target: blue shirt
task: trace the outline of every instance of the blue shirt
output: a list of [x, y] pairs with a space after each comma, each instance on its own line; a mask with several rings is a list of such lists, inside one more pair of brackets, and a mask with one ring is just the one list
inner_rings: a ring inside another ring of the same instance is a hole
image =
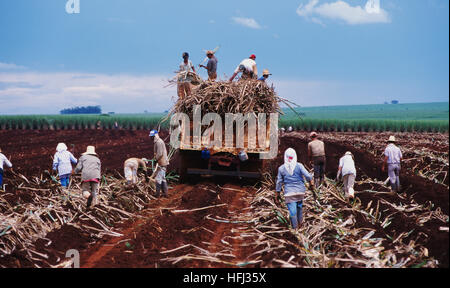
[[278, 174], [276, 184], [276, 192], [280, 192], [284, 183], [284, 196], [288, 196], [291, 194], [296, 194], [300, 192], [305, 192], [306, 190], [304, 179], [305, 177], [307, 181], [312, 181], [312, 175], [306, 170], [302, 164], [298, 163], [292, 176], [288, 172], [284, 165], [280, 166], [278, 170]]
[[264, 76], [260, 76], [262, 77], [258, 78], [258, 80], [263, 81], [265, 82], [266, 78]]

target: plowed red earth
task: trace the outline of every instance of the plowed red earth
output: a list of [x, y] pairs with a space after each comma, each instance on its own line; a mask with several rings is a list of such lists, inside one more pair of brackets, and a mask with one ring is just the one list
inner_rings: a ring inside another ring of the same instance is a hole
[[[258, 264], [249, 264], [245, 262], [247, 257], [255, 251], [251, 247], [245, 246], [245, 238], [240, 237], [239, 229], [247, 228], [249, 224], [237, 224], [221, 223], [211, 220], [206, 217], [230, 219], [233, 215], [245, 213], [249, 204], [247, 200], [255, 193], [254, 188], [243, 185], [235, 181], [218, 183], [211, 180], [206, 180], [196, 185], [174, 185], [169, 191], [169, 198], [151, 202], [139, 216], [124, 223], [118, 223], [115, 230], [121, 233], [122, 237], [105, 237], [99, 240], [93, 239], [88, 235], [81, 235], [70, 226], [65, 226], [59, 230], [51, 232], [46, 238], [51, 240], [52, 244], [47, 247], [43, 241], [35, 244], [54, 259], [63, 258], [68, 249], [79, 249], [81, 253], [81, 267], [233, 267], [237, 266], [258, 267]], [[77, 158], [85, 150], [87, 145], [94, 145], [101, 159], [104, 172], [115, 171], [122, 173], [123, 161], [130, 157], [142, 157], [153, 158], [153, 146], [146, 131], [103, 130], [31, 131], [0, 131], [3, 153], [11, 157], [15, 171], [27, 175], [38, 175], [45, 170], [50, 170], [54, 149], [59, 142], [65, 142]], [[352, 151], [357, 159], [359, 177], [364, 176], [380, 179], [387, 177], [380, 170], [380, 161], [362, 150], [342, 143], [327, 143], [327, 169], [329, 177], [334, 178], [339, 157], [348, 150]], [[448, 232], [439, 231], [439, 224], [431, 221], [422, 228], [406, 219], [399, 218], [389, 227], [390, 231], [405, 231], [412, 227], [416, 229], [415, 233], [425, 233], [429, 237], [421, 240], [443, 267], [448, 267]], [[436, 207], [440, 207], [448, 216], [448, 188], [404, 172], [402, 176], [406, 194], [421, 204], [431, 201]], [[307, 141], [292, 134], [282, 138], [279, 156], [269, 164], [273, 172], [282, 162], [282, 154], [287, 147], [296, 148], [299, 162], [307, 163], [306, 150]], [[12, 255], [0, 261], [8, 267], [31, 267], [18, 256]], [[199, 259], [177, 258], [191, 254], [201, 255], [203, 250], [203, 255], [220, 255], [221, 261], [207, 261]], [[358, 194], [363, 204], [377, 198], [382, 198], [389, 201], [399, 201], [384, 195]], [[224, 204], [226, 205], [191, 212], [178, 210], [188, 210]], [[175, 156], [170, 168], [175, 170], [178, 164]], [[9, 171], [5, 170], [5, 182], [8, 183]], [[359, 224], [370, 226], [369, 222]], [[358, 186], [356, 190], [366, 188]], [[162, 133], [164, 139], [168, 134]]]

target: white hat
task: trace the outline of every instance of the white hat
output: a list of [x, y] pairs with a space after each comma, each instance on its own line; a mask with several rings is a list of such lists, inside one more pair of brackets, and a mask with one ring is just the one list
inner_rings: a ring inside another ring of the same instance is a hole
[[95, 147], [93, 146], [88, 146], [86, 152], [81, 155], [97, 155], [95, 151]]
[[344, 154], [347, 155], [353, 155], [352, 152], [348, 151]]
[[396, 140], [395, 136], [390, 136], [389, 140], [387, 141], [390, 142], [396, 142]]

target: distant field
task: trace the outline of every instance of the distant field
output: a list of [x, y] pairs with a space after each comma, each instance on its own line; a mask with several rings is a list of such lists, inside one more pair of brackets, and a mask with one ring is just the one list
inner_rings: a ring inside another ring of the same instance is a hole
[[[449, 120], [449, 102], [443, 102], [441, 103], [425, 103], [403, 104], [358, 105], [354, 106], [335, 106], [313, 107], [296, 108], [296, 111], [300, 113], [306, 119], [346, 119], [357, 120], [362, 119], [405, 120]], [[285, 109], [286, 117], [291, 117], [295, 115], [290, 109]]]
[[[439, 103], [401, 104], [345, 106], [337, 106], [296, 108], [297, 114], [289, 109], [284, 109], [285, 114], [280, 119], [280, 127], [287, 127], [292, 126], [295, 130], [310, 131], [314, 130], [321, 131], [338, 131], [345, 132], [349, 131], [358, 132], [384, 131], [405, 132], [442, 132], [447, 133], [449, 129], [449, 102]], [[109, 129], [114, 129], [116, 121], [120, 129], [132, 129], [136, 130], [156, 128], [160, 122], [167, 114], [159, 113], [149, 114], [126, 114], [104, 115], [60, 115], [0, 116], [0, 130], [23, 129], [65, 130], [70, 129], [94, 129], [98, 128]], [[167, 128], [168, 120], [161, 127]]]
[[449, 131], [449, 102], [443, 102], [441, 103], [390, 104], [372, 105], [338, 106], [308, 107], [295, 108], [297, 114], [290, 109], [284, 109], [285, 114], [280, 118], [280, 127], [287, 127], [292, 126], [294, 130], [310, 131], [314, 130], [323, 131], [360, 132], [383, 131], [406, 132], [442, 132], [444, 133]]

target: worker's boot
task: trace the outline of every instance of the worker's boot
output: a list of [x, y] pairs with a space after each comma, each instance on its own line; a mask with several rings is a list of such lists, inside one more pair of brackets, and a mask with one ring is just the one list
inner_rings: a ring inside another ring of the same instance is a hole
[[163, 182], [162, 183], [162, 191], [163, 197], [168, 198], [168, 185], [166, 181], [165, 181]]
[[155, 192], [156, 190], [155, 195], [155, 197], [158, 198], [160, 197], [161, 185], [162, 184], [155, 183]]

